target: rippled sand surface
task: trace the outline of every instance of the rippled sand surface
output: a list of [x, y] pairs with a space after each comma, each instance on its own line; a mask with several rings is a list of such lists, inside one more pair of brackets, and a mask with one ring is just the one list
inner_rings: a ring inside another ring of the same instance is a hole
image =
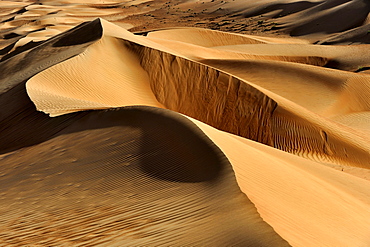
[[370, 109], [370, 41], [367, 29], [370, 4], [365, 1], [215, 1], [0, 1], [0, 246], [370, 246]]

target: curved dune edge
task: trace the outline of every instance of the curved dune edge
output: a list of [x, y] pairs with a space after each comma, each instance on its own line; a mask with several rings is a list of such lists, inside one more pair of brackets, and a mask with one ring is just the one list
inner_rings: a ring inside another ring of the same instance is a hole
[[190, 121], [176, 113], [158, 108], [138, 106], [119, 109], [79, 112], [53, 118], [45, 118], [44, 130], [27, 133], [27, 129], [18, 128], [18, 136], [28, 135], [35, 140], [42, 134], [49, 134], [45, 140], [28, 147], [0, 156], [2, 163], [0, 170], [2, 178], [0, 182], [0, 210], [2, 217], [2, 244], [27, 245], [31, 244], [52, 245], [74, 245], [165, 246], [206, 246], [290, 246], [268, 224], [261, 219], [254, 205], [239, 189], [231, 165], [219, 148]]
[[263, 219], [267, 222], [285, 239], [293, 246], [345, 246], [349, 245], [358, 246], [366, 246], [370, 241], [368, 233], [370, 222], [370, 194], [368, 189], [370, 182], [322, 165], [318, 163], [292, 155], [256, 142], [227, 133], [218, 131], [211, 127], [201, 122], [188, 117], [223, 151], [232, 164], [240, 188], [251, 200], [256, 206]]
[[[103, 35], [102, 39], [88, 47], [86, 51], [77, 56], [43, 71], [30, 79], [27, 83], [27, 91], [38, 109], [54, 116], [67, 112], [71, 112], [71, 105], [79, 100], [95, 102], [110, 107], [133, 105], [147, 105], [167, 108], [190, 116], [217, 128], [238, 135], [311, 159], [326, 163], [344, 164], [368, 168], [370, 163], [370, 152], [366, 129], [355, 127], [365, 125], [366, 119], [361, 123], [348, 125], [334, 121], [341, 115], [369, 110], [368, 100], [365, 96], [370, 87], [370, 80], [368, 76], [355, 76], [363, 82], [354, 88], [346, 85], [355, 78], [351, 73], [335, 71], [316, 66], [294, 62], [287, 62], [284, 56], [273, 57], [278, 61], [270, 60], [266, 57], [257, 57], [245, 55], [244, 59], [223, 59], [225, 54], [200, 47], [190, 50], [184, 42], [173, 43], [156, 38], [137, 36], [115, 25], [101, 19], [94, 21], [100, 23]], [[349, 106], [347, 112], [337, 106], [344, 96]], [[85, 104], [72, 107], [79, 110], [95, 109], [91, 106]], [[213, 59], [204, 59], [199, 51], [204, 51], [213, 55]], [[73, 99], [72, 103], [64, 102], [60, 97]], [[212, 31], [204, 31], [210, 40]], [[180, 33], [182, 29], [174, 29], [174, 34]], [[197, 57], [189, 56], [192, 51]], [[196, 29], [195, 34], [203, 31]], [[275, 73], [268, 73], [272, 68]], [[231, 119], [225, 123], [224, 118]], [[103, 56], [107, 52], [111, 56]], [[45, 95], [49, 100], [45, 101]], [[358, 92], [363, 95], [359, 97]]]

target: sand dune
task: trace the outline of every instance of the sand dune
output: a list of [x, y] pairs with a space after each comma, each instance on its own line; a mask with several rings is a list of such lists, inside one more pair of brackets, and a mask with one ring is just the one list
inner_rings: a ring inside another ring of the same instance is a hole
[[292, 1], [109, 1], [43, 0], [19, 2], [0, 1], [0, 146], [0, 246], [60, 246], [324, 246], [368, 246], [370, 242], [370, 88], [368, 40], [367, 32], [369, 4], [362, 0], [340, 1]]
[[3, 229], [1, 233], [3, 244], [26, 245], [36, 243], [44, 245], [95, 245], [102, 244], [127, 246], [160, 245], [193, 245], [288, 246], [258, 214], [256, 208], [239, 189], [229, 162], [218, 148], [199, 130], [191, 122], [168, 111], [164, 112], [153, 109], [133, 107], [125, 109], [73, 114], [69, 118], [73, 121], [64, 121], [65, 117], [49, 119], [45, 132], [65, 126], [57, 135], [51, 135], [49, 140], [19, 151], [12, 152], [2, 157], [2, 199], [1, 208]]

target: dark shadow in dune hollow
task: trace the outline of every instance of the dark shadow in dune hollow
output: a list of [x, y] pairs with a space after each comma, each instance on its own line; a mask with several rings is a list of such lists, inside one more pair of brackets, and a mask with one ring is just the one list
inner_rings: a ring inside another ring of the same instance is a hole
[[178, 182], [198, 182], [216, 179], [221, 171], [224, 157], [220, 157], [221, 151], [193, 124], [188, 120], [183, 117], [178, 116], [166, 110], [153, 108], [149, 111], [147, 107], [139, 107], [134, 111], [128, 113], [127, 119], [135, 119], [135, 126], [139, 127], [143, 132], [141, 149], [143, 154], [141, 167], [143, 171], [150, 175], [161, 179]]
[[73, 124], [56, 135], [84, 131], [90, 129], [101, 129], [118, 126], [121, 126], [128, 129], [138, 129], [142, 135], [139, 139], [140, 153], [140, 169], [147, 174], [158, 179], [176, 182], [199, 182], [217, 179], [224, 165], [227, 160], [218, 147], [194, 124], [185, 118], [171, 111], [147, 106], [132, 106], [116, 109], [91, 111], [69, 114], [76, 118]]

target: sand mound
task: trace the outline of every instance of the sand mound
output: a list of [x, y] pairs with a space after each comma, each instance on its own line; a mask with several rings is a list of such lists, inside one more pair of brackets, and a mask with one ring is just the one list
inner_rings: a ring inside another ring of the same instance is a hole
[[[0, 2], [0, 13], [0, 111], [0, 211], [0, 245], [9, 246], [39, 245], [204, 246], [369, 246], [370, 212], [370, 126], [370, 78], [367, 72], [370, 65], [367, 39], [364, 33], [367, 26], [368, 3], [360, 0], [338, 1], [200, 1], [41, 1], [36, 2]], [[254, 27], [271, 36], [251, 35]], [[362, 45], [318, 45], [352, 42]], [[292, 39], [281, 33], [299, 36]], [[280, 36], [270, 35], [280, 31]]]

